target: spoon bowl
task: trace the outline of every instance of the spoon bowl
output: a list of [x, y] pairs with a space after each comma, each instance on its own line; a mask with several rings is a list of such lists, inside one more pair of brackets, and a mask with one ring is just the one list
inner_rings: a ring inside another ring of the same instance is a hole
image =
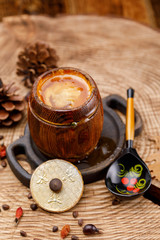
[[151, 177], [150, 172], [147, 166], [143, 160], [139, 156], [136, 151], [133, 147], [134, 133], [134, 107], [133, 103], [134, 91], [131, 87], [127, 91], [127, 102], [126, 125], [126, 147], [123, 151], [120, 157], [111, 164], [108, 170], [105, 181], [106, 185], [112, 194], [121, 199], [132, 199], [144, 194], [149, 188], [151, 184]]
[[119, 198], [124, 199], [132, 199], [144, 194], [147, 191], [151, 184], [151, 178], [150, 173], [146, 165], [139, 157], [135, 149], [129, 150], [124, 148], [123, 155], [115, 161], [114, 162], [110, 167], [107, 173], [106, 178], [106, 185], [111, 192]]

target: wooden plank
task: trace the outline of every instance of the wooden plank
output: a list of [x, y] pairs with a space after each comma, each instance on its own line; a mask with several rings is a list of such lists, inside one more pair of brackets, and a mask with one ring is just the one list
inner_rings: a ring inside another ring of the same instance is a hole
[[160, 2], [157, 0], [99, 0], [101, 1], [95, 0], [56, 0], [52, 1], [48, 0], [42, 1], [44, 0], [33, 0], [35, 1], [29, 0], [24, 1], [14, 0], [0, 0], [0, 20], [5, 16], [16, 15], [25, 13], [30, 14], [47, 14], [53, 16], [57, 14], [65, 13], [70, 14], [90, 14], [107, 15], [122, 16], [140, 22], [144, 23], [153, 27], [157, 26], [160, 22], [159, 18], [160, 18], [159, 12], [160, 6]]
[[121, 0], [111, 0], [113, 1], [107, 0], [103, 0], [99, 1], [95, 0], [90, 0], [86, 1], [84, 0], [80, 1], [72, 0], [65, 0], [66, 10], [67, 13], [70, 14], [95, 14], [104, 15], [108, 13], [111, 14], [115, 14], [120, 15], [122, 14], [121, 7]]
[[160, 27], [160, 1], [158, 0], [151, 0], [151, 1], [153, 12], [157, 26]]
[[104, 15], [108, 14], [109, 15], [122, 16], [139, 22], [144, 23], [153, 27], [155, 27], [156, 26], [155, 19], [150, 1], [150, 0], [120, 0], [103, 0], [99, 1], [95, 0], [86, 0], [88, 1], [82, 0], [65, 0], [66, 13], [71, 14], [95, 14]]
[[153, 14], [150, 13], [153, 11], [149, 9], [152, 9], [150, 4], [149, 6], [149, 1], [144, 0], [138, 1], [140, 0], [122, 0], [123, 14], [123, 16], [142, 23], [149, 25], [153, 27], [155, 27], [155, 22]]

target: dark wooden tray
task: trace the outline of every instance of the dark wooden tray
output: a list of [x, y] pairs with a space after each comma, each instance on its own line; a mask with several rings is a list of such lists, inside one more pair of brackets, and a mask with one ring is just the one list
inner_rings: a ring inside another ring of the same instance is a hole
[[[121, 97], [117, 95], [111, 95], [103, 99], [104, 118], [104, 122], [101, 137], [97, 146], [95, 150], [85, 159], [75, 164], [81, 172], [85, 183], [89, 183], [103, 178], [107, 167], [113, 160], [119, 156], [124, 145], [125, 141], [125, 126], [118, 114], [114, 110], [118, 110], [124, 114], [125, 114], [126, 110], [126, 100]], [[36, 146], [31, 138], [29, 130], [28, 123], [25, 129], [24, 136], [20, 138], [8, 146], [7, 151], [7, 156], [8, 162], [13, 172], [16, 176], [24, 185], [29, 186], [31, 176], [19, 163], [15, 157], [20, 154], [25, 154], [27, 157], [26, 161], [30, 164], [31, 168], [34, 169], [49, 158], [40, 152]], [[141, 132], [142, 128], [142, 120], [138, 112], [135, 109], [135, 137]]]

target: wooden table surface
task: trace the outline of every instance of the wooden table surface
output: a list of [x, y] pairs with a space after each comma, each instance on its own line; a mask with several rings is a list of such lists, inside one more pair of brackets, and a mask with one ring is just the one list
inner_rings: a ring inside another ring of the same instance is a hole
[[99, 0], [101, 1], [95, 0], [86, 0], [88, 1], [80, 0], [56, 0], [52, 1], [48, 0], [28, 0], [24, 1], [14, 0], [4, 1], [6, 0], [0, 0], [0, 21], [4, 16], [19, 15], [24, 13], [33, 14], [47, 14], [51, 16], [55, 16], [58, 14], [65, 14], [69, 15], [82, 14], [86, 14], [91, 15], [95, 14], [100, 15], [108, 15], [127, 18], [140, 22], [155, 28], [160, 27], [160, 0]]
[[[102, 97], [111, 94], [119, 94], [126, 99], [126, 89], [131, 86], [135, 89], [135, 107], [141, 114], [144, 124], [143, 130], [140, 136], [135, 139], [135, 146], [139, 154], [145, 162], [148, 155], [157, 151], [154, 142], [150, 140], [151, 136], [160, 136], [160, 60], [159, 56], [160, 52], [160, 33], [133, 21], [116, 18], [89, 16], [73, 16], [53, 18], [38, 16], [21, 16], [6, 18], [0, 25], [0, 47], [1, 51], [0, 58], [0, 77], [6, 82], [14, 80], [20, 88], [20, 93], [24, 95], [29, 91], [23, 85], [19, 77], [16, 76], [16, 64], [17, 56], [21, 49], [28, 43], [37, 40], [43, 40], [47, 42], [56, 49], [57, 53], [60, 57], [59, 66], [70, 66], [79, 68], [89, 73], [96, 82], [100, 91]], [[160, 230], [159, 224], [160, 214], [160, 208], [148, 200], [141, 197], [132, 201], [123, 202], [119, 205], [113, 206], [112, 201], [113, 198], [105, 186], [104, 181], [102, 180], [91, 184], [85, 185], [84, 193], [79, 203], [72, 209], [66, 213], [56, 214], [45, 212], [39, 208], [33, 212], [30, 208], [30, 204], [34, 201], [27, 198], [29, 190], [21, 184], [13, 174], [8, 165], [5, 169], [0, 168], [0, 182], [1, 186], [0, 205], [6, 203], [10, 205], [10, 210], [0, 212], [0, 239], [6, 240], [17, 239], [22, 239], [19, 232], [22, 230], [26, 231], [28, 235], [25, 239], [32, 240], [35, 238], [42, 240], [60, 239], [60, 231], [53, 233], [52, 230], [53, 225], [57, 225], [61, 229], [63, 225], [70, 224], [71, 228], [71, 234], [65, 239], [71, 239], [72, 234], [78, 235], [79, 239], [127, 240], [131, 239], [138, 240], [160, 240]], [[25, 113], [24, 119], [17, 126], [8, 129], [4, 128], [0, 128], [0, 134], [5, 136], [4, 142], [7, 145], [14, 141], [23, 133], [27, 118]], [[79, 218], [84, 218], [84, 224], [90, 223], [94, 224], [99, 228], [103, 229], [103, 234], [92, 236], [83, 236], [82, 229], [77, 223], [77, 219], [72, 218], [72, 210], [77, 210], [79, 213]], [[20, 205], [24, 210], [24, 216], [17, 227], [14, 226], [15, 211]], [[158, 181], [153, 181], [158, 185]]]

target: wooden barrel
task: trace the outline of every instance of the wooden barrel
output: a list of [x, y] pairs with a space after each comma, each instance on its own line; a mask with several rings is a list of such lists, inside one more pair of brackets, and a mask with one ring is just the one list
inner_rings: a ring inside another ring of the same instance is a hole
[[[74, 68], [58, 68], [49, 71], [38, 78], [33, 86], [32, 91], [29, 102], [28, 115], [28, 121], [31, 135], [34, 142], [41, 152], [50, 157], [54, 158], [58, 158], [67, 159], [73, 162], [82, 159], [92, 151], [96, 146], [100, 137], [103, 125], [103, 112], [102, 101], [96, 84], [92, 78], [86, 73]], [[45, 78], [51, 78], [58, 75], [63, 76], [71, 76], [70, 82], [79, 75], [82, 82], [83, 77], [84, 78], [91, 90], [90, 96], [85, 101], [83, 104], [77, 107], [68, 109], [62, 108], [57, 109], [57, 108], [49, 106], [43, 103], [40, 99], [37, 93], [37, 88], [38, 90], [40, 84], [45, 81]]]

